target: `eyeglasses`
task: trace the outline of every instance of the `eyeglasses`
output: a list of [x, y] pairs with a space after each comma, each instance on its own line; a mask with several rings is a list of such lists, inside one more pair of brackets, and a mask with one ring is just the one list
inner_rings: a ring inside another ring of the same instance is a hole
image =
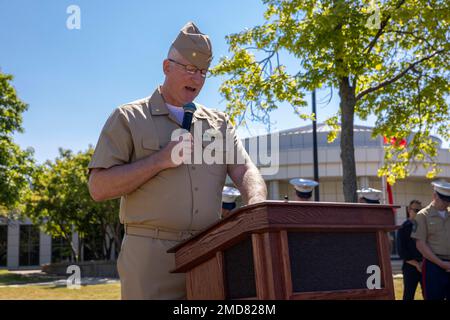
[[206, 78], [208, 71], [207, 69], [200, 69], [193, 65], [186, 65], [178, 62], [172, 59], [167, 59], [170, 61], [183, 67], [188, 74], [194, 75], [198, 72], [196, 71], [200, 71], [201, 76], [204, 78]]
[[410, 210], [415, 211], [413, 212], [417, 213], [423, 209], [410, 208]]

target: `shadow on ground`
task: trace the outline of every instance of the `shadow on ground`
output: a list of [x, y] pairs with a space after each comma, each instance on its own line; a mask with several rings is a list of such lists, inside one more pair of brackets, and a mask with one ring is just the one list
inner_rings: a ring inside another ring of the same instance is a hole
[[12, 285], [27, 284], [49, 282], [58, 280], [65, 279], [65, 277], [49, 275], [41, 272], [27, 273], [17, 273], [11, 272], [7, 270], [0, 270], [0, 286]]

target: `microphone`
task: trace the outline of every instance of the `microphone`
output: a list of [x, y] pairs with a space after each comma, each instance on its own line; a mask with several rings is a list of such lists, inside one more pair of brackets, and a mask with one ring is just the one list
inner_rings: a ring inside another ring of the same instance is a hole
[[194, 103], [192, 102], [188, 103], [183, 106], [184, 113], [182, 125], [182, 128], [190, 132], [191, 125], [193, 116], [193, 114], [196, 110], [196, 107]]

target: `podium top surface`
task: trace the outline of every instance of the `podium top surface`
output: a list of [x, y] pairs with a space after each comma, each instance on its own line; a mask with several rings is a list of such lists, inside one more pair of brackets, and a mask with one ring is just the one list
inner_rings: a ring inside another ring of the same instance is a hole
[[243, 232], [263, 230], [270, 228], [277, 229], [294, 229], [303, 228], [310, 229], [315, 228], [320, 229], [324, 227], [337, 229], [346, 229], [353, 228], [362, 230], [375, 228], [389, 230], [396, 230], [394, 210], [401, 207], [397, 205], [387, 205], [360, 203], [332, 202], [294, 201], [281, 201], [271, 200], [241, 207], [232, 211], [230, 215], [223, 219], [219, 220], [201, 231], [195, 235], [170, 249], [166, 252], [172, 253], [176, 252], [181, 248], [206, 236], [212, 231], [229, 225], [229, 228], [236, 228], [238, 223]]

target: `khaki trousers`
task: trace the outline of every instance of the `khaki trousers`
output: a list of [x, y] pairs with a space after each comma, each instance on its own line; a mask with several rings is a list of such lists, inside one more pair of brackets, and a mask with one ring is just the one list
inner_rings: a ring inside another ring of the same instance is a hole
[[117, 263], [118, 272], [120, 277], [121, 285], [121, 295], [123, 300], [183, 299], [186, 297], [185, 284], [185, 273], [171, 273], [169, 271], [175, 268], [174, 255], [166, 252], [170, 248], [181, 242], [179, 241], [165, 240], [136, 235], [126, 234], [123, 240], [121, 249]]

